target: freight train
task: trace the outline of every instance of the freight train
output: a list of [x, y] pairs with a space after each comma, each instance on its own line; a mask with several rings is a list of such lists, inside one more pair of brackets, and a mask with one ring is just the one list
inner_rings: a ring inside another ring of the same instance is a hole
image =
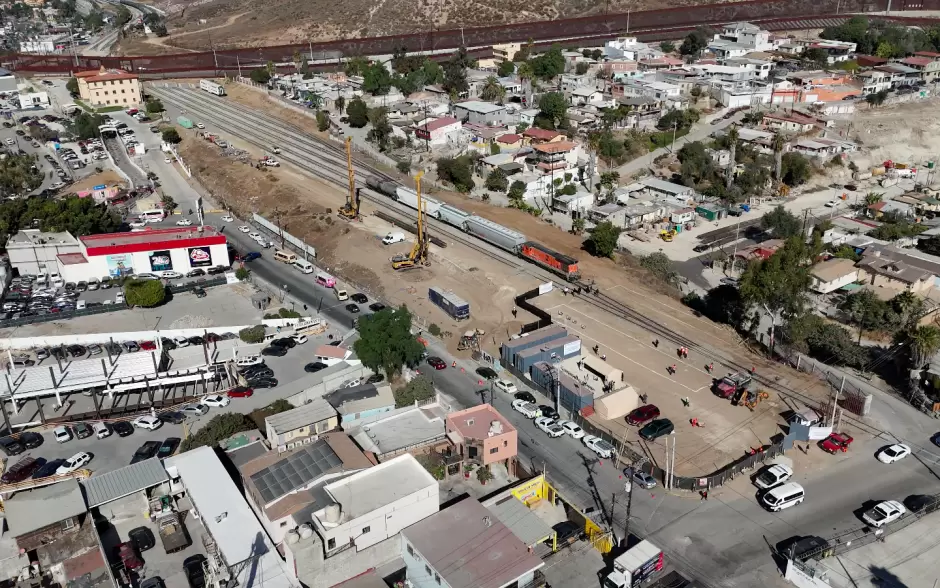
[[[524, 234], [450, 205], [422, 195], [425, 213], [438, 220], [455, 227], [497, 247], [546, 269], [570, 281], [578, 280], [580, 276], [577, 259], [554, 251], [537, 242], [529, 240]], [[392, 181], [383, 180], [375, 177], [368, 177], [366, 183], [369, 188], [417, 211], [416, 193], [412, 190]]]

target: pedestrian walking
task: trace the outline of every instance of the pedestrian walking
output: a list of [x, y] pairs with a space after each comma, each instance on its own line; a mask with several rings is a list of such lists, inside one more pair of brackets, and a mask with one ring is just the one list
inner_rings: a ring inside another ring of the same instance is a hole
[[756, 367], [752, 366], [750, 370], [750, 372], [752, 376], [756, 374]]
[[706, 501], [708, 500], [708, 490], [704, 490], [703, 493], [703, 500]]
[[515, 318], [517, 317], [517, 309], [514, 307], [511, 312], [512, 312], [512, 316]]
[[677, 355], [681, 360], [682, 356], [682, 349], [681, 347], [677, 349]]
[[656, 338], [653, 342], [653, 344], [654, 348], [658, 348], [659, 344], [659, 340], [657, 339]]
[[687, 359], [688, 357], [688, 348], [683, 348], [683, 358]]
[[605, 361], [606, 361], [606, 354], [602, 354], [601, 357], [602, 360]]

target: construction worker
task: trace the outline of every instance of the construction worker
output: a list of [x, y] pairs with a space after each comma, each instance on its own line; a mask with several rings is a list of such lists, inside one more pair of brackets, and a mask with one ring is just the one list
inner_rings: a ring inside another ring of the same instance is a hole
[[456, 368], [457, 366], [455, 359], [452, 363], [452, 368]]
[[656, 338], [653, 342], [653, 344], [654, 348], [658, 348], [659, 344], [659, 340], [657, 339]]

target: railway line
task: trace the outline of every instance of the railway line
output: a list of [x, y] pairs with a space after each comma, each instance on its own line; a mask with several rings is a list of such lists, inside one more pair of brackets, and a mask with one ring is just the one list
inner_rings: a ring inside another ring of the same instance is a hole
[[[155, 85], [149, 90], [168, 104], [199, 117], [222, 131], [263, 149], [278, 145], [281, 150], [280, 159], [315, 177], [323, 178], [345, 192], [348, 181], [345, 156], [341, 147], [307, 133], [292, 129], [290, 125], [274, 117], [208, 94], [174, 85]], [[688, 348], [701, 357], [728, 367], [733, 371], [747, 371], [752, 367], [744, 358], [721, 352], [714, 346], [698, 342], [686, 335], [657, 321], [646, 314], [601, 292], [593, 293], [593, 282], [587, 277], [575, 283], [572, 295], [649, 332], [665, 345]], [[428, 219], [428, 224], [435, 232], [516, 270], [543, 281], [558, 281], [558, 276], [464, 233], [456, 228], [434, 219]], [[354, 159], [357, 185], [361, 187], [361, 196], [376, 206], [411, 222], [416, 221], [413, 211], [365, 186], [365, 177], [371, 175], [394, 181], [391, 177], [371, 167], [359, 156]], [[783, 396], [811, 406], [817, 405], [817, 400], [759, 373], [754, 376], [759, 383]], [[846, 414], [845, 419], [857, 427], [877, 435], [883, 432], [865, 421]]]

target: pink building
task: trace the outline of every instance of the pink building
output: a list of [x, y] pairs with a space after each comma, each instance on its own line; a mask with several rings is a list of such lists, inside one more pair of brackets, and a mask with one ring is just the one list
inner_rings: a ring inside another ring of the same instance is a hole
[[510, 474], [514, 473], [517, 450], [517, 430], [494, 408], [488, 404], [483, 404], [465, 410], [449, 414], [446, 418], [446, 434], [455, 447], [455, 452], [463, 457], [463, 463], [469, 462], [486, 465], [497, 463], [503, 463]]

